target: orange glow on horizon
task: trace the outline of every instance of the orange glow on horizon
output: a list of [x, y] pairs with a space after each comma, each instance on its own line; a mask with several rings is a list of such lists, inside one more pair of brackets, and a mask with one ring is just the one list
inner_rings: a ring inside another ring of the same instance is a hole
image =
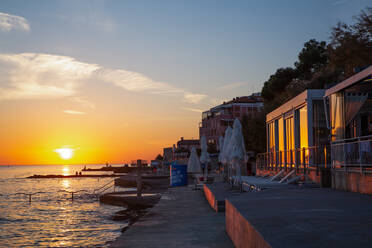
[[[5, 118], [0, 118], [0, 126], [7, 127], [0, 129], [0, 136], [2, 140], [0, 144], [0, 164], [7, 165], [69, 164], [120, 164], [127, 163], [137, 159], [151, 160], [163, 152], [163, 147], [170, 147], [182, 137], [191, 138], [198, 138], [198, 122], [201, 114], [189, 111], [184, 112], [174, 107], [169, 107], [168, 99], [151, 99], [151, 97], [141, 99], [142, 106], [134, 106], [130, 108], [123, 108], [126, 104], [121, 102], [121, 97], [116, 100], [96, 100], [97, 109], [86, 115], [66, 115], [66, 113], [55, 111], [66, 104], [66, 100], [50, 100], [46, 105], [45, 101], [15, 102], [3, 102], [0, 111]], [[68, 148], [73, 149], [73, 156], [65, 160], [55, 149]], [[124, 100], [136, 102], [128, 95]], [[156, 101], [158, 105], [153, 107], [153, 101]]]

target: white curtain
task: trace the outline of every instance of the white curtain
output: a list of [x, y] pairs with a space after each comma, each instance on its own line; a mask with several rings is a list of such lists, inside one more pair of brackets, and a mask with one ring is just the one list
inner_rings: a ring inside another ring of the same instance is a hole
[[345, 93], [345, 120], [346, 126], [350, 123], [357, 114], [367, 99], [368, 97], [368, 93]]

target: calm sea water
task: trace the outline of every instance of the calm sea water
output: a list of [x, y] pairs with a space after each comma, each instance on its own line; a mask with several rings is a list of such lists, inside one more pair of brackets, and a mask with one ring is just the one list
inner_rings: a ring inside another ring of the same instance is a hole
[[[124, 208], [100, 204], [96, 197], [91, 194], [93, 190], [113, 180], [113, 178], [80, 178], [58, 179], [26, 179], [25, 177], [37, 174], [74, 174], [82, 169], [82, 165], [71, 165], [51, 166], [45, 165], [43, 166], [0, 166], [0, 247], [107, 247], [109, 243], [121, 234], [121, 229], [127, 224], [123, 222], [115, 222], [111, 220], [111, 215]], [[30, 204], [27, 196], [15, 193], [34, 193], [36, 192], [45, 192], [33, 196]], [[74, 201], [70, 200], [72, 195], [61, 190], [71, 191], [86, 190], [86, 192], [81, 192], [74, 195]], [[102, 167], [102, 165], [88, 166], [89, 168]]]

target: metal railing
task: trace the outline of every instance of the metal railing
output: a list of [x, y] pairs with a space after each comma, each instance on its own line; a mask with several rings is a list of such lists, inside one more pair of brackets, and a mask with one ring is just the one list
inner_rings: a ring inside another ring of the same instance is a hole
[[[0, 196], [6, 197], [10, 198], [8, 197], [19, 195], [23, 195], [28, 196], [28, 202], [31, 203], [32, 201], [32, 197], [35, 195], [40, 195], [50, 194], [52, 192], [43, 192], [39, 191], [41, 192], [35, 192], [29, 193], [25, 192], [21, 192], [6, 194], [0, 194]], [[71, 194], [71, 200], [74, 201], [74, 194], [82, 192], [87, 192], [87, 190], [70, 191], [64, 190], [60, 190], [56, 192], [64, 192], [70, 194]], [[88, 193], [87, 195], [89, 195]]]
[[[79, 193], [84, 193], [83, 195], [99, 197], [102, 193], [106, 192], [109, 189], [113, 187], [113, 191], [115, 192], [115, 180], [112, 180], [98, 188], [93, 190], [93, 193], [89, 193], [88, 190], [66, 191], [68, 190], [59, 190], [56, 192], [63, 192], [69, 194], [71, 194], [71, 200], [74, 201], [74, 196]], [[32, 202], [32, 197], [36, 195], [44, 195], [52, 193], [50, 192], [45, 192], [39, 191], [37, 192], [30, 192], [32, 193], [26, 192], [21, 192], [6, 194], [0, 194], [0, 196], [4, 197], [8, 197], [19, 195], [23, 195], [27, 196], [29, 204], [30, 203]]]
[[330, 167], [331, 156], [330, 155], [330, 146], [325, 146], [319, 147], [315, 146], [313, 147], [307, 147], [294, 149], [283, 151], [278, 151], [263, 153], [258, 154], [256, 160], [257, 168], [263, 170], [294, 170], [292, 169], [301, 170], [305, 170], [310, 168], [314, 168], [318, 169], [323, 168]]
[[102, 186], [98, 188], [93, 190], [93, 194], [98, 195], [100, 195], [109, 189], [113, 187], [113, 191], [115, 192], [115, 180], [116, 179], [112, 180]]
[[317, 169], [329, 167], [336, 168], [342, 168], [346, 170], [349, 168], [357, 168], [359, 167], [362, 172], [365, 168], [372, 168], [372, 136], [366, 136], [332, 142], [331, 145], [319, 147], [315, 146], [313, 147], [301, 148], [284, 151], [277, 151], [265, 153], [261, 153], [257, 155], [257, 168], [263, 170], [290, 170], [294, 169], [299, 170], [305, 170], [311, 168], [315, 168]]
[[372, 167], [372, 135], [370, 136], [365, 136], [354, 138], [341, 140], [333, 142], [332, 141], [331, 145], [332, 167], [337, 168], [342, 168], [346, 169], [348, 167], [360, 167], [361, 170], [366, 167]]

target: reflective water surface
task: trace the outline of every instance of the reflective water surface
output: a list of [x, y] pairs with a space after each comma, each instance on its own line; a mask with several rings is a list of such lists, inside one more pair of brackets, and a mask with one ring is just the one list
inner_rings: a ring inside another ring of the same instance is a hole
[[[96, 197], [91, 194], [93, 190], [113, 180], [113, 178], [80, 178], [58, 179], [25, 179], [25, 177], [35, 174], [62, 174], [69, 175], [81, 170], [84, 166], [78, 165], [68, 166], [0, 166], [0, 247], [107, 247], [109, 243], [121, 234], [121, 229], [127, 224], [123, 222], [115, 222], [110, 219], [113, 213], [124, 208], [100, 204]], [[35, 193], [42, 192], [32, 196], [31, 204], [27, 195], [15, 193]], [[74, 200], [71, 199], [71, 194], [64, 191], [78, 191], [85, 190], [74, 195]]]

